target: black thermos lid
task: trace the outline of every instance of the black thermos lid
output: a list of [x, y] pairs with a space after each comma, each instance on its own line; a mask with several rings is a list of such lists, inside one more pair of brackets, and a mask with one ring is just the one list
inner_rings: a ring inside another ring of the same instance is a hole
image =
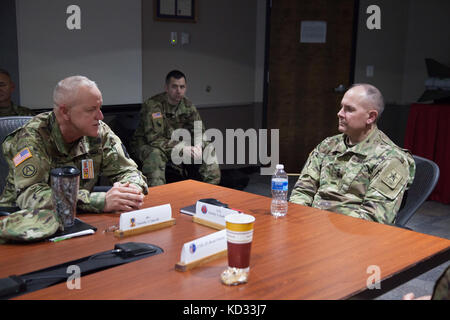
[[80, 175], [80, 170], [75, 167], [71, 166], [65, 166], [63, 167], [51, 169], [51, 176], [60, 177], [64, 177], [75, 176]]

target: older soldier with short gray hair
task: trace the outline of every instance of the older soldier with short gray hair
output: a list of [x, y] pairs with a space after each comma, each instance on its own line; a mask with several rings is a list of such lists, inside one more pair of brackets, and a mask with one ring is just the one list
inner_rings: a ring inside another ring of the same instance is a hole
[[[102, 104], [102, 94], [95, 83], [84, 76], [73, 76], [59, 82], [54, 91], [54, 111], [40, 114], [29, 121], [26, 125], [7, 136], [3, 144], [3, 151], [10, 168], [5, 188], [0, 199], [0, 206], [17, 206], [24, 210], [53, 209], [50, 182], [50, 170], [57, 167], [70, 166], [77, 167], [81, 172], [77, 209], [86, 212], [121, 212], [139, 209], [143, 202], [143, 193], [147, 194], [148, 190], [146, 179], [138, 169], [136, 163], [130, 158], [121, 141], [103, 121]], [[26, 223], [26, 214], [13, 215], [1, 221], [5, 227], [5, 220], [9, 220], [8, 232], [16, 226], [21, 230]], [[107, 177], [115, 184], [108, 192], [90, 192], [99, 180], [100, 175]], [[46, 219], [36, 215], [32, 218], [36, 220], [35, 228], [46, 228], [41, 225]], [[0, 237], [7, 231], [0, 222]]]
[[368, 84], [355, 84], [345, 94], [341, 102], [341, 108], [338, 114], [339, 124], [338, 128], [341, 134], [325, 139], [311, 152], [290, 197], [291, 202], [314, 207], [372, 221], [388, 224], [394, 223], [405, 192], [412, 183], [415, 173], [415, 162], [408, 150], [402, 149], [396, 145], [381, 131], [377, 127], [377, 121], [384, 109], [383, 97], [378, 89]]

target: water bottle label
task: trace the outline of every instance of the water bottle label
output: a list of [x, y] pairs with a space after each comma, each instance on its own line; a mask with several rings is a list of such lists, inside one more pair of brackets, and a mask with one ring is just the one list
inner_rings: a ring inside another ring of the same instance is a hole
[[272, 180], [272, 190], [281, 191], [288, 191], [288, 182], [287, 180], [283, 180], [277, 181]]

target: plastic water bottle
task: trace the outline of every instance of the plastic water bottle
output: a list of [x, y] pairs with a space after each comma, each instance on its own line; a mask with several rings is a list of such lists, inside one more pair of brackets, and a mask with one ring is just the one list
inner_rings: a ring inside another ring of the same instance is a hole
[[287, 201], [288, 187], [288, 177], [286, 173], [282, 164], [278, 164], [276, 167], [276, 171], [272, 177], [271, 184], [272, 195], [271, 210], [271, 214], [277, 217], [281, 217], [287, 215], [288, 205]]

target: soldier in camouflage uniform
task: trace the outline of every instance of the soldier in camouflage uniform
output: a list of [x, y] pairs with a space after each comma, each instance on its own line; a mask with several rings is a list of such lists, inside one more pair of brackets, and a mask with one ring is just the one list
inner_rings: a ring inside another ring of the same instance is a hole
[[450, 300], [450, 266], [449, 266], [440, 277], [437, 281], [434, 287], [432, 298], [434, 300]]
[[6, 70], [0, 69], [0, 117], [13, 116], [34, 116], [34, 112], [27, 108], [14, 104], [11, 100], [11, 95], [15, 87], [14, 83], [12, 81], [10, 75]]
[[396, 146], [386, 135], [377, 128], [376, 122], [384, 108], [383, 98], [379, 90], [368, 84], [358, 84], [349, 89], [344, 96], [341, 103], [342, 107], [338, 114], [340, 134], [326, 139], [322, 142], [311, 152], [296, 184], [291, 194], [290, 201], [295, 203], [314, 207], [368, 220], [388, 224], [395, 223], [396, 214], [400, 207], [404, 193], [411, 184], [415, 175], [415, 164], [414, 160], [409, 152]]
[[[58, 83], [54, 92], [55, 105], [53, 111], [39, 114], [22, 127], [7, 136], [3, 144], [3, 152], [10, 168], [5, 188], [0, 199], [0, 206], [18, 206], [22, 210], [12, 214], [3, 220], [0, 225], [0, 238], [29, 240], [41, 234], [51, 235], [56, 224], [61, 224], [53, 213], [52, 194], [50, 184], [50, 170], [61, 166], [73, 166], [79, 169], [81, 173], [77, 209], [86, 212], [120, 212], [139, 209], [143, 201], [142, 193], [147, 194], [148, 190], [145, 176], [137, 169], [137, 165], [129, 156], [121, 141], [102, 120], [103, 116], [101, 111], [102, 97], [95, 83], [82, 76], [73, 76], [65, 79]], [[108, 177], [115, 185], [107, 192], [91, 192], [101, 175]], [[34, 225], [31, 231], [26, 227]]]
[[450, 300], [450, 266], [448, 266], [436, 282], [433, 289], [432, 295], [429, 295], [416, 297], [414, 293], [409, 293], [403, 296], [403, 300]]
[[25, 209], [16, 212], [0, 220], [0, 244], [10, 241], [27, 241], [29, 242], [43, 239], [52, 235], [63, 227], [60, 217], [56, 213], [56, 211], [47, 209]]
[[202, 153], [202, 149], [213, 146], [206, 142], [200, 144], [186, 145], [180, 149], [184, 153], [190, 154], [190, 164], [183, 163], [175, 164], [172, 158], [172, 152], [175, 146], [180, 147], [180, 141], [171, 140], [173, 131], [183, 128], [189, 131], [191, 140], [194, 140], [194, 122], [201, 124], [201, 136], [205, 131], [199, 113], [193, 104], [185, 97], [186, 85], [186, 77], [181, 71], [173, 70], [166, 77], [165, 92], [152, 97], [144, 103], [140, 113], [140, 122], [131, 142], [131, 147], [134, 156], [142, 162], [142, 171], [147, 177], [150, 186], [166, 184], [166, 170], [167, 166], [179, 176], [183, 178], [191, 178], [214, 184], [219, 184], [221, 175], [217, 159], [215, 155], [215, 151]]

